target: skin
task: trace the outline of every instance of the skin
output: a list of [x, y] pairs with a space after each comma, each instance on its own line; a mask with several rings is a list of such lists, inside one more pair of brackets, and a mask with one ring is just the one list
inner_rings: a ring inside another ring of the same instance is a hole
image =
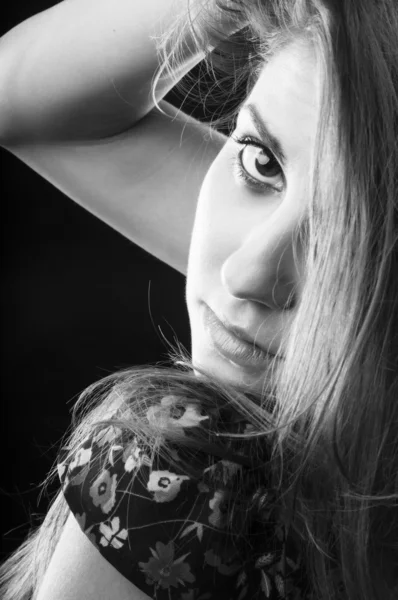
[[[207, 172], [199, 194], [188, 262], [186, 296], [192, 335], [192, 363], [233, 384], [243, 384], [260, 391], [267, 375], [267, 362], [257, 372], [234, 365], [216, 352], [203, 325], [203, 308], [208, 304], [218, 316], [227, 318], [231, 323], [256, 332], [256, 341], [275, 350], [282, 345], [282, 336], [288, 332], [299, 305], [302, 288], [304, 266], [299, 253], [295, 262], [292, 250], [292, 235], [308, 210], [308, 179], [319, 111], [318, 106], [319, 86], [315, 59], [309, 47], [297, 44], [284, 49], [265, 66], [248, 100], [256, 105], [263, 118], [285, 149], [287, 160], [282, 175], [267, 182], [273, 185], [282, 185], [281, 191], [264, 191], [260, 194], [245, 186], [232, 169], [232, 160], [241, 148], [232, 138], [227, 141]], [[95, 550], [74, 519], [70, 517], [56, 548], [37, 600], [58, 596], [67, 597], [87, 597], [87, 570], [95, 574], [92, 598], [112, 590], [107, 597], [150, 598], [125, 579]], [[258, 135], [249, 117], [241, 113], [235, 135]], [[253, 148], [243, 154], [245, 167], [254, 174]], [[285, 310], [281, 308], [294, 289], [296, 303], [293, 309]], [[74, 577], [60, 586], [60, 575], [73, 571]]]
[[[203, 323], [205, 303], [218, 315], [231, 323], [254, 332], [256, 342], [274, 352], [280, 348], [283, 355], [282, 334], [286, 335], [298, 308], [303, 280], [304, 265], [299, 251], [295, 262], [292, 247], [292, 237], [301, 219], [307, 214], [310, 164], [319, 111], [319, 77], [313, 50], [302, 42], [295, 42], [282, 50], [265, 65], [256, 84], [246, 102], [254, 103], [269, 129], [280, 141], [285, 151], [286, 161], [282, 175], [266, 178], [263, 170], [256, 169], [256, 157], [265, 158], [264, 151], [249, 147], [244, 150], [242, 160], [247, 170], [260, 181], [283, 187], [279, 192], [264, 190], [259, 193], [247, 187], [234, 172], [232, 161], [242, 147], [230, 137], [212, 164], [203, 182], [199, 197], [190, 249], [187, 278], [186, 297], [191, 329], [193, 363], [229, 383], [246, 386], [260, 393], [266, 378], [270, 376], [270, 361], [265, 361], [261, 368], [253, 369], [234, 364], [216, 351]], [[250, 115], [244, 111], [239, 114], [234, 136], [248, 135], [260, 139]], [[293, 290], [296, 304], [291, 310], [281, 308]]]

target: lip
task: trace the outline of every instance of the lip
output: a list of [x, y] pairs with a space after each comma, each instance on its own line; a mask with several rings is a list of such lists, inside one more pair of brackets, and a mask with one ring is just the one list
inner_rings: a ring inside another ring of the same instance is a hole
[[236, 365], [248, 368], [255, 369], [264, 368], [272, 360], [277, 358], [275, 356], [259, 347], [252, 342], [248, 342], [242, 337], [238, 337], [230, 330], [225, 327], [208, 305], [205, 305], [204, 320], [205, 328], [209, 335], [216, 350], [225, 358]]

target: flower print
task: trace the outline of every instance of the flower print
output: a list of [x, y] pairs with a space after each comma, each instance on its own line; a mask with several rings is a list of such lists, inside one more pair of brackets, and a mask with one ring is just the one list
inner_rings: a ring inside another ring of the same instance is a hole
[[167, 395], [161, 399], [160, 404], [156, 408], [160, 407], [167, 410], [168, 416], [174, 420], [178, 419], [184, 414], [185, 410], [185, 405], [182, 400], [182, 399], [177, 396], [171, 395]]
[[171, 447], [170, 447], [168, 451], [169, 456], [172, 461], [177, 462], [181, 462], [181, 458], [179, 452]]
[[168, 424], [169, 418], [169, 411], [165, 411], [161, 405], [156, 405], [149, 408], [146, 413], [146, 418], [149, 424], [157, 428], [162, 429], [166, 428]]
[[280, 574], [278, 572], [275, 576], [274, 582], [279, 594], [282, 598], [285, 598], [285, 588], [284, 581]]
[[75, 517], [80, 527], [83, 531], [85, 530], [86, 518], [86, 513], [83, 512], [81, 515], [77, 513], [74, 514]]
[[213, 497], [209, 502], [209, 506], [212, 512], [208, 518], [210, 524], [218, 528], [224, 528], [226, 525], [226, 513], [221, 511], [221, 506], [225, 499], [225, 491], [221, 490], [216, 490]]
[[136, 468], [141, 466], [140, 463], [139, 456], [136, 455], [136, 453], [131, 453], [128, 457], [125, 462], [124, 467], [125, 471], [129, 472], [130, 473]]
[[102, 511], [108, 514], [115, 504], [115, 496], [117, 481], [117, 476], [115, 473], [111, 478], [109, 470], [104, 470], [96, 479], [90, 488], [89, 493], [93, 500], [93, 504], [96, 506], [100, 506]]
[[83, 466], [89, 463], [91, 458], [92, 453], [92, 449], [91, 447], [89, 448], [80, 448], [76, 453], [74, 459], [70, 462], [69, 466], [69, 470], [71, 471], [76, 468], [79, 467]]
[[180, 538], [182, 538], [189, 534], [191, 532], [196, 530], [196, 534], [200, 542], [202, 541], [203, 535], [203, 524], [198, 522], [194, 522], [194, 523], [186, 527], [180, 535]]
[[275, 534], [277, 538], [280, 542], [284, 542], [286, 538], [286, 527], [284, 523], [282, 522], [278, 522], [275, 526]]
[[255, 564], [255, 568], [256, 568], [260, 569], [273, 563], [275, 559], [275, 554], [271, 552], [267, 552], [269, 553], [261, 555], [256, 561]]
[[86, 464], [79, 472], [71, 476], [69, 481], [71, 486], [76, 486], [81, 485], [84, 481], [89, 471], [90, 465]]
[[272, 584], [270, 579], [268, 575], [262, 570], [261, 571], [261, 582], [260, 587], [261, 591], [263, 591], [266, 598], [269, 598], [271, 594], [272, 590]]
[[198, 485], [197, 483], [197, 488], [200, 494], [201, 493], [208, 493], [210, 490], [209, 486], [202, 481], [199, 481]]
[[190, 479], [188, 476], [178, 475], [169, 471], [152, 471], [147, 484], [147, 490], [154, 493], [154, 500], [159, 503], [164, 502], [169, 502], [175, 499], [179, 492], [182, 482]]
[[83, 512], [81, 515], [76, 513], [74, 515], [81, 529], [86, 535], [91, 542], [96, 546], [96, 539], [95, 534], [91, 533], [92, 526], [86, 528], [86, 519], [87, 515]]
[[67, 487], [68, 483], [69, 483], [69, 479], [67, 476], [68, 468], [66, 463], [58, 462], [57, 467], [58, 475], [63, 487]]
[[123, 455], [124, 467], [125, 471], [129, 472], [129, 473], [133, 471], [133, 469], [140, 468], [142, 465], [151, 466], [152, 463], [148, 455], [144, 453], [143, 449], [138, 446], [136, 438], [132, 443], [126, 448]]
[[168, 428], [172, 427], [181, 430], [185, 428], [190, 428], [199, 426], [201, 421], [209, 419], [209, 415], [201, 415], [199, 407], [195, 404], [183, 404], [178, 397], [169, 395], [163, 398], [159, 405], [153, 406], [148, 409], [146, 416], [149, 423], [157, 427], [162, 429], [166, 427]]
[[238, 597], [237, 596], [237, 600], [244, 600], [246, 597], [247, 599], [247, 595], [249, 588], [249, 586], [247, 585], [245, 585], [242, 589]]
[[275, 552], [267, 552], [258, 557], [254, 565], [255, 568], [260, 570], [261, 583], [260, 588], [264, 593], [266, 598], [270, 597], [271, 592], [274, 587], [278, 590], [279, 597], [285, 598], [285, 592], [284, 581], [280, 574], [284, 572], [284, 554], [280, 555], [278, 561], [277, 558], [279, 553]]
[[[211, 549], [206, 551], [204, 555], [205, 563], [216, 568], [220, 574], [228, 576], [235, 574], [241, 567], [241, 565], [237, 563], [232, 562], [233, 557], [225, 555], [226, 556], [216, 554], [213, 549]], [[222, 559], [226, 559], [225, 561]]]
[[115, 465], [115, 453], [117, 456], [118, 452], [120, 454], [124, 447], [118, 444], [115, 444], [110, 447], [109, 451], [108, 456], [109, 463], [113, 466]]
[[[67, 468], [67, 476], [63, 483], [65, 489], [69, 484], [75, 486], [80, 485], [85, 479], [89, 471], [91, 455], [92, 451], [91, 447], [89, 448], [80, 448], [76, 453], [73, 460], [67, 465], [62, 465]], [[74, 470], [80, 468], [78, 472], [73, 474]], [[65, 476], [65, 470], [64, 468], [62, 475]], [[60, 474], [60, 470], [58, 467], [58, 471]]]
[[238, 588], [243, 586], [246, 584], [247, 580], [247, 575], [246, 571], [242, 571], [239, 575], [237, 579], [236, 587]]
[[230, 461], [226, 460], [220, 460], [215, 463], [203, 471], [204, 474], [209, 475], [213, 483], [218, 482], [222, 483], [223, 485], [227, 485], [228, 483], [236, 474], [241, 472], [242, 466]]
[[172, 586], [176, 588], [180, 585], [185, 585], [186, 582], [191, 583], [195, 582], [195, 576], [191, 573], [189, 564], [183, 561], [190, 554], [188, 553], [175, 560], [174, 559], [175, 550], [173, 542], [164, 544], [160, 541], [156, 543], [156, 550], [150, 549], [152, 556], [147, 563], [141, 562], [138, 563], [141, 569], [147, 577], [147, 582], [150, 584], [160, 586], [164, 589], [168, 589]]
[[189, 404], [185, 406], [185, 410], [182, 415], [178, 418], [173, 418], [174, 424], [184, 428], [195, 427], [199, 425], [201, 421], [209, 419], [209, 416], [203, 416], [201, 415], [197, 405]]
[[98, 432], [93, 439], [96, 444], [101, 447], [108, 443], [114, 442], [115, 440], [121, 433], [120, 429], [112, 425]]
[[105, 523], [101, 523], [99, 527], [99, 531], [101, 532], [102, 536], [99, 542], [101, 545], [105, 547], [110, 545], [117, 549], [119, 549], [123, 546], [123, 542], [127, 539], [128, 534], [126, 528], [120, 529], [120, 521], [119, 517], [114, 517], [110, 522], [110, 526]]
[[259, 430], [255, 428], [253, 424], [249, 423], [245, 423], [243, 432], [244, 434], [249, 433], [257, 433], [258, 431]]

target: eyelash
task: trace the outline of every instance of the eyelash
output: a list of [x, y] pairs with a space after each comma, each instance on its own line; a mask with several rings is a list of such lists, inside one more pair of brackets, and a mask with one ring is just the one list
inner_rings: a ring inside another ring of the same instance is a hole
[[231, 137], [235, 142], [243, 147], [232, 159], [233, 166], [236, 173], [239, 178], [244, 181], [247, 186], [256, 191], [264, 192], [265, 191], [281, 192], [282, 190], [269, 184], [257, 180], [250, 175], [243, 166], [242, 159], [243, 152], [248, 145], [259, 148], [264, 151], [266, 155], [270, 155], [276, 160], [275, 158], [268, 148], [262, 144], [256, 139], [247, 135], [239, 137], [231, 133]]

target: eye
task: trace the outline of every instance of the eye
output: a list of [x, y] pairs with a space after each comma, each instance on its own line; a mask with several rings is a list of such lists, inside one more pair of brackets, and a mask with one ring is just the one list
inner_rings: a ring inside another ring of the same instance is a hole
[[283, 172], [279, 163], [269, 149], [260, 142], [251, 136], [237, 137], [231, 134], [231, 138], [237, 143], [243, 147], [234, 159], [234, 164], [237, 176], [245, 181], [246, 185], [256, 190], [261, 191], [271, 190], [279, 192], [283, 190]]

